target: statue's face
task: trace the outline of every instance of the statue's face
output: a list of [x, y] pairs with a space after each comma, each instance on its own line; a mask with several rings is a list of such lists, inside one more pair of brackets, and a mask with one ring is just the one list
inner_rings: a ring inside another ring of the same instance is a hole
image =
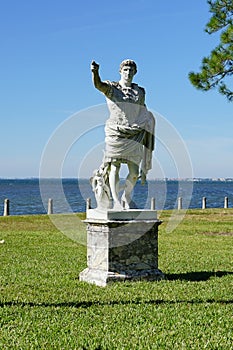
[[126, 66], [123, 66], [120, 73], [123, 79], [127, 81], [132, 81], [134, 74], [135, 76], [135, 71], [134, 67], [129, 65], [124, 65]]

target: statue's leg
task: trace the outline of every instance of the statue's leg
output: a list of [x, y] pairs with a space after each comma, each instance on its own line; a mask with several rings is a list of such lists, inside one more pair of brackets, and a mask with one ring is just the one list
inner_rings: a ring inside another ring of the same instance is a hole
[[119, 193], [119, 179], [120, 163], [116, 162], [112, 163], [111, 162], [109, 177], [109, 183], [112, 196], [113, 200], [113, 208], [116, 209], [122, 209], [122, 207], [120, 203], [118, 195]]
[[125, 205], [125, 209], [129, 209], [130, 208], [131, 196], [132, 191], [137, 181], [139, 173], [139, 166], [136, 164], [132, 162], [128, 162], [127, 166], [128, 164], [129, 173], [126, 179], [124, 192], [122, 196], [122, 201], [124, 201]]

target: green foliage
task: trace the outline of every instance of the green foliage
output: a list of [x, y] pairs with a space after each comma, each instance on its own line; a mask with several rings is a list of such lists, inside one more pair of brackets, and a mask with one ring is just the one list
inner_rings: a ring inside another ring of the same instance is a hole
[[233, 101], [233, 93], [225, 83], [225, 78], [230, 77], [233, 73], [233, 4], [232, 0], [210, 0], [209, 3], [212, 16], [206, 26], [206, 32], [210, 34], [220, 31], [220, 44], [212, 51], [208, 57], [204, 57], [202, 61], [201, 71], [199, 73], [189, 72], [189, 78], [192, 84], [198, 89], [205, 91], [218, 87], [219, 92], [225, 96], [226, 96], [229, 101]]
[[[0, 245], [1, 264], [0, 271], [0, 348], [4, 350], [13, 349], [31, 350], [38, 349], [62, 349], [66, 350], [79, 349], [149, 349], [213, 349], [231, 350], [233, 341], [232, 326], [232, 304], [233, 300], [232, 271], [233, 209], [208, 209], [204, 210], [188, 210], [184, 219], [172, 233], [166, 233], [166, 226], [171, 215], [170, 210], [159, 213], [162, 224], [159, 229], [159, 266], [166, 275], [166, 280], [158, 282], [148, 282], [118, 283], [102, 288], [79, 281], [77, 276], [86, 266], [86, 247], [67, 238], [54, 227], [48, 216], [28, 216], [0, 217], [0, 239], [4, 239], [5, 243]], [[81, 221], [77, 229], [85, 235], [85, 225]], [[177, 210], [177, 216], [182, 214]]]

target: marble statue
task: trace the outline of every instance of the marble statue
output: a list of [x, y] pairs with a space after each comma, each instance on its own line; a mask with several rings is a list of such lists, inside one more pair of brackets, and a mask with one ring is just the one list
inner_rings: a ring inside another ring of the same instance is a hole
[[[91, 64], [92, 77], [94, 86], [105, 95], [110, 115], [105, 126], [105, 150], [103, 162], [99, 169], [95, 171], [91, 180], [93, 190], [95, 193], [97, 204], [97, 209], [107, 209], [111, 207], [111, 198], [113, 201], [113, 209], [119, 210], [132, 208], [132, 192], [138, 178], [140, 178], [143, 185], [146, 180], [146, 176], [152, 165], [152, 153], [154, 149], [154, 134], [155, 120], [152, 113], [147, 110], [145, 103], [145, 90], [140, 86], [132, 82], [137, 70], [136, 64], [133, 60], [127, 59], [120, 64], [120, 79], [118, 82], [102, 81], [99, 74], [99, 65], [93, 60]], [[119, 183], [119, 176], [120, 168], [122, 163], [126, 163], [128, 167], [129, 172], [125, 182], [121, 199], [119, 197], [120, 188]]]

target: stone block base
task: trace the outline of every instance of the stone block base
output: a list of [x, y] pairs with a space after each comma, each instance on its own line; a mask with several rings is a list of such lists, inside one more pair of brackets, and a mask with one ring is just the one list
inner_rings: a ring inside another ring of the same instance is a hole
[[161, 270], [157, 269], [151, 270], [131, 271], [127, 271], [127, 273], [121, 273], [92, 269], [87, 268], [81, 272], [79, 276], [80, 281], [84, 281], [99, 286], [104, 287], [108, 284], [114, 282], [137, 281], [158, 281], [164, 279], [164, 275]]
[[[161, 280], [164, 276], [162, 272], [158, 269], [158, 227], [162, 222], [157, 220], [154, 211], [151, 211], [151, 221], [150, 216], [147, 212], [145, 220], [145, 213], [141, 214], [137, 212], [137, 219], [132, 220], [136, 213], [129, 212], [129, 220], [127, 220], [127, 213], [124, 212], [124, 219], [119, 220], [114, 212], [114, 220], [106, 220], [106, 216], [103, 220], [94, 218], [94, 219], [89, 218], [85, 221], [87, 225], [87, 268], [81, 272], [79, 276], [80, 280], [95, 284], [99, 286], [106, 286], [108, 283], [117, 281], [156, 280]], [[122, 218], [122, 213], [119, 213], [119, 218]]]

